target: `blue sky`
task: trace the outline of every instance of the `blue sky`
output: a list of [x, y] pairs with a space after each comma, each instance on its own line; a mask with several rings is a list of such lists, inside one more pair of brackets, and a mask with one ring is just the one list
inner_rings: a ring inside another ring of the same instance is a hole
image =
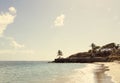
[[120, 7], [119, 5], [120, 1], [118, 0], [65, 0], [0, 0], [0, 60], [51, 60], [55, 58], [56, 58], [57, 50], [61, 49], [63, 51], [64, 57], [66, 57], [72, 54], [90, 49], [90, 44], [94, 42], [95, 44], [99, 45], [103, 45], [112, 42], [119, 43], [120, 19]]

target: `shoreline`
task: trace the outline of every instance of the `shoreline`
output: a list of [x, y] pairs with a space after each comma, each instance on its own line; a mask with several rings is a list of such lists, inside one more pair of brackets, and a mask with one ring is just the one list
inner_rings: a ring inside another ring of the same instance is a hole
[[[101, 71], [98, 71], [97, 75], [96, 73], [96, 76], [94, 72], [94, 77], [97, 82], [94, 83], [120, 83], [120, 77], [119, 79], [120, 75], [120, 64], [117, 60], [116, 62], [97, 62], [92, 64], [94, 64], [94, 68], [92, 69], [96, 69], [96, 68]], [[95, 67], [98, 66], [99, 65], [99, 67]], [[95, 72], [95, 70], [93, 71]]]
[[87, 66], [81, 69], [82, 68], [74, 70], [73, 74], [72, 72], [70, 76], [69, 77], [69, 81], [67, 82], [64, 83], [71, 83], [75, 82], [76, 83], [81, 83], [79, 82], [84, 83], [120, 83], [120, 78], [119, 80], [120, 74], [120, 69], [119, 71], [120, 67], [120, 64], [116, 62], [100, 62], [96, 63], [91, 63], [87, 64]]
[[107, 75], [112, 77], [112, 81], [115, 83], [120, 83], [120, 77], [119, 79], [120, 75], [120, 63], [118, 62], [111, 62], [109, 63], [103, 63], [108, 66], [109, 66], [109, 68], [110, 70], [106, 72]]

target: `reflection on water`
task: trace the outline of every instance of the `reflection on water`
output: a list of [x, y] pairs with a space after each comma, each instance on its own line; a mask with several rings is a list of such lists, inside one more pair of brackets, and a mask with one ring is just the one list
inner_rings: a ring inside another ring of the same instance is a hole
[[114, 83], [110, 80], [113, 79], [111, 77], [106, 75], [105, 72], [108, 71], [109, 71], [109, 67], [104, 65], [105, 64], [95, 64], [94, 74], [95, 78], [95, 83]]

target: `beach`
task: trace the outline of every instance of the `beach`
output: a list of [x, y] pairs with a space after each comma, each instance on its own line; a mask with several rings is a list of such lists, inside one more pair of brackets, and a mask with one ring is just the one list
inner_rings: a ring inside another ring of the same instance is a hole
[[105, 63], [105, 65], [109, 66], [109, 68], [110, 70], [106, 72], [107, 75], [112, 77], [112, 81], [115, 83], [120, 83], [120, 66], [119, 62], [113, 62], [109, 63]]
[[[120, 83], [120, 77], [119, 79], [120, 75], [120, 63], [117, 61], [113, 62], [101, 63], [97, 63], [99, 64], [104, 64], [102, 65], [106, 66], [106, 71], [102, 72], [102, 75], [104, 75], [102, 79], [103, 81], [104, 82], [100, 81], [102, 82], [96, 82], [99, 83]], [[97, 77], [96, 79], [98, 79]]]
[[120, 67], [120, 64], [118, 62], [114, 62], [100, 63], [102, 62], [98, 63], [99, 62], [95, 63], [87, 64], [87, 66], [85, 68], [79, 69], [74, 70], [73, 74], [70, 76], [69, 77], [70, 81], [66, 83], [120, 83], [120, 78], [119, 80], [120, 74], [120, 69], [119, 71]]

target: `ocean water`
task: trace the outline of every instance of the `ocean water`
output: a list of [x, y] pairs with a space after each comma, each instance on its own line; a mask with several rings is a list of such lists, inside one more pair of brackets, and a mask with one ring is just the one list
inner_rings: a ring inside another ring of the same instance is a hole
[[[120, 83], [118, 82], [113, 82], [111, 81], [112, 77], [110, 76], [106, 76], [108, 75], [103, 72], [101, 74], [102, 67], [98, 66], [100, 67], [97, 66], [97, 73], [93, 70], [96, 70], [95, 66], [96, 66], [95, 64], [77, 63], [52, 63], [37, 61], [0, 61], [0, 83]], [[99, 73], [98, 71], [99, 69]]]
[[76, 70], [77, 69], [81, 69], [85, 67], [86, 65], [87, 64], [73, 63], [66, 63], [62, 64], [58, 63], [51, 63], [36, 61], [1, 61], [0, 64], [0, 83], [65, 83], [69, 82], [71, 78], [71, 73], [73, 76], [73, 74]]

